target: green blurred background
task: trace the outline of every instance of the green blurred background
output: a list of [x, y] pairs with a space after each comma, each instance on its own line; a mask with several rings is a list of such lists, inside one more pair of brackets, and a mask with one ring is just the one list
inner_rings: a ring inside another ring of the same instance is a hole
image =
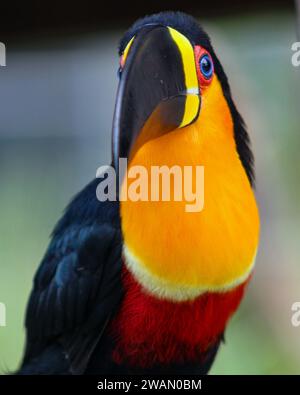
[[[52, 228], [72, 196], [94, 177], [98, 166], [109, 163], [111, 122], [116, 91], [118, 62], [117, 49], [118, 39], [136, 16], [118, 14], [118, 18], [97, 16], [90, 9], [91, 23], [87, 17], [79, 25], [76, 19], [65, 27], [63, 16], [51, 22], [51, 13], [44, 23], [42, 19], [12, 26], [7, 23], [0, 40], [7, 44], [7, 66], [0, 69], [0, 302], [5, 303], [7, 312], [7, 327], [0, 327], [0, 372], [12, 370], [18, 366], [22, 353], [24, 338], [23, 322], [24, 312], [34, 273], [47, 246]], [[240, 309], [229, 325], [224, 343], [211, 373], [238, 374], [300, 374], [300, 328], [291, 325], [291, 305], [300, 300], [300, 207], [299, 203], [300, 145], [300, 68], [293, 67], [291, 61], [291, 44], [296, 41], [296, 15], [291, 6], [273, 7], [269, 1], [262, 10], [255, 2], [245, 11], [237, 7], [231, 12], [229, 1], [223, 12], [221, 8], [202, 11], [201, 2], [186, 10], [196, 15], [208, 32], [228, 76], [236, 103], [248, 126], [256, 159], [256, 190], [261, 216], [261, 239], [254, 278]], [[135, 10], [142, 16], [142, 10]]]

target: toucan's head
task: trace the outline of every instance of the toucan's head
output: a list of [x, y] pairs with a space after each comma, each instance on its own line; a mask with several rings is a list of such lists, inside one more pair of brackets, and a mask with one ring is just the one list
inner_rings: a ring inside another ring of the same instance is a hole
[[[182, 128], [195, 122], [201, 117], [201, 110], [210, 89], [216, 91], [215, 85], [220, 84], [219, 95], [223, 95], [227, 102], [234, 125], [234, 135], [238, 153], [249, 179], [253, 184], [253, 158], [249, 145], [249, 139], [242, 120], [232, 100], [230, 89], [225, 73], [214, 51], [209, 38], [194, 18], [181, 12], [162, 12], [139, 20], [129, 29], [121, 40], [119, 49], [120, 63], [119, 72], [120, 80], [115, 110], [113, 126], [113, 159], [117, 168], [118, 157], [129, 158], [146, 142], [178, 128]], [[209, 110], [212, 116], [217, 112], [216, 103], [211, 101]]]
[[[125, 261], [129, 269], [147, 290], [161, 297], [177, 300], [191, 299], [206, 291], [223, 292], [244, 282], [252, 270], [258, 242], [259, 224], [258, 212], [252, 188], [253, 180], [252, 156], [244, 124], [233, 102], [227, 78], [206, 34], [194, 18], [179, 12], [164, 12], [138, 20], [120, 41], [120, 79], [113, 124], [113, 160], [118, 171], [118, 158], [128, 158], [130, 167], [137, 165], [151, 171], [153, 166], [182, 167], [200, 165], [204, 167], [204, 209], [200, 212], [188, 213], [183, 210], [184, 203], [180, 201], [121, 201], [121, 216]], [[197, 176], [193, 176], [191, 181], [193, 188], [197, 183]]]

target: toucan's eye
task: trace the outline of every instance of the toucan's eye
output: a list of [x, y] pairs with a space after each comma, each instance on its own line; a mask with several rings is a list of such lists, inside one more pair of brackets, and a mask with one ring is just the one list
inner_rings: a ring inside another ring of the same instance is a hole
[[204, 54], [200, 59], [199, 63], [200, 69], [201, 72], [205, 79], [209, 80], [212, 76], [213, 72], [213, 64], [211, 59], [209, 55], [208, 54]]
[[214, 72], [214, 66], [212, 58], [206, 49], [198, 45], [194, 47], [195, 54], [196, 66], [199, 83], [201, 88], [204, 88], [208, 86], [211, 82], [213, 78]]

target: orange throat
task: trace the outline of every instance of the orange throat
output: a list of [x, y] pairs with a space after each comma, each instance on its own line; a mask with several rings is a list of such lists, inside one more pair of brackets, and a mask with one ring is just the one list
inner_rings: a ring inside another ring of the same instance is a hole
[[[149, 293], [158, 297], [175, 301], [191, 300], [206, 292], [222, 292], [230, 290], [243, 283], [249, 276], [253, 267], [257, 249], [259, 233], [259, 216], [254, 194], [237, 152], [234, 138], [232, 117], [218, 80], [214, 78], [210, 88], [202, 93], [202, 106], [199, 118], [194, 124], [150, 140], [136, 150], [129, 163], [128, 172], [135, 166], [143, 166], [150, 175], [152, 166], [179, 166], [182, 170], [186, 165], [193, 169], [197, 166], [203, 166], [204, 172], [204, 203], [201, 211], [186, 211], [187, 200], [153, 201], [133, 201], [129, 199], [121, 202], [121, 217], [124, 242], [124, 256], [127, 267], [137, 280]], [[196, 190], [197, 178], [196, 171], [192, 171], [192, 191]], [[128, 178], [126, 188], [130, 188], [135, 180]], [[148, 178], [148, 190], [152, 189], [151, 178]], [[170, 188], [174, 187], [174, 178], [170, 177]]]

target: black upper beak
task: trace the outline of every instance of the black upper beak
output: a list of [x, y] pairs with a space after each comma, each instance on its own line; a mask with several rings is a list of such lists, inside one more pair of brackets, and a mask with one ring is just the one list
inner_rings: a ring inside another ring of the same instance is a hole
[[112, 149], [115, 169], [118, 175], [118, 158], [129, 158], [132, 152], [133, 146], [143, 129], [143, 144], [148, 139], [168, 132], [180, 126], [184, 115], [187, 92], [182, 56], [178, 47], [172, 38], [167, 27], [159, 26], [147, 26], [140, 30], [134, 39], [126, 60], [119, 84], [115, 109], [113, 124]]

